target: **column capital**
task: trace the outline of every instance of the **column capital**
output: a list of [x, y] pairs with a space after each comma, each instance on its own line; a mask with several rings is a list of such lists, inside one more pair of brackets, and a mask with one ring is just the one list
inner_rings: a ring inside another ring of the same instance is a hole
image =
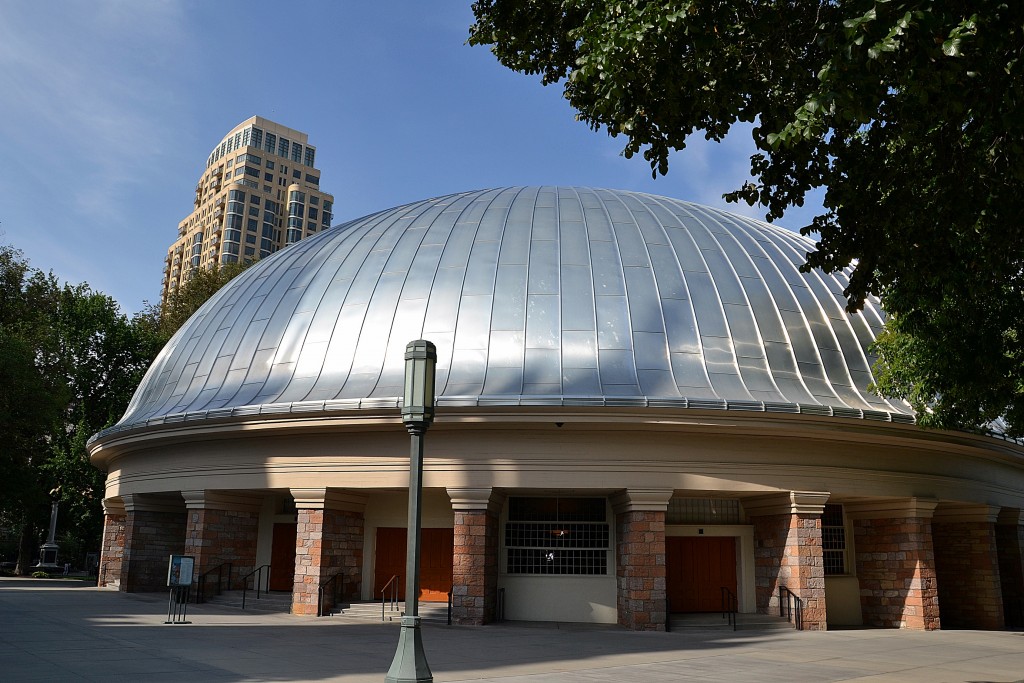
[[938, 506], [933, 517], [934, 522], [948, 523], [965, 522], [980, 522], [988, 524], [995, 524], [1000, 511], [1000, 507], [983, 504], [950, 503]]
[[206, 490], [189, 490], [182, 492], [186, 509], [192, 510], [197, 509], [206, 509], [225, 510], [245, 512], [259, 512], [262, 505], [262, 499], [257, 496], [238, 492]]
[[290, 492], [298, 509], [324, 509], [354, 512], [364, 512], [367, 501], [366, 495], [342, 489], [325, 488], [291, 488]]
[[779, 514], [800, 514], [821, 515], [824, 511], [824, 507], [831, 495], [830, 492], [800, 491], [789, 491], [742, 500], [743, 508], [748, 515], [757, 516]]
[[103, 511], [105, 515], [122, 515], [126, 514], [125, 506], [123, 500], [119, 497], [111, 497], [103, 499], [102, 504]]
[[451, 501], [453, 511], [476, 511], [485, 510], [495, 514], [499, 513], [505, 499], [505, 495], [503, 491], [489, 487], [447, 487], [447, 492]]
[[609, 498], [614, 514], [620, 514], [625, 512], [644, 511], [665, 512], [674, 491], [673, 489], [648, 489], [625, 489], [615, 493]]
[[1016, 526], [1024, 524], [1024, 511], [1017, 508], [1009, 508], [1005, 507], [1000, 509], [997, 519], [997, 524], [1011, 526]]
[[912, 498], [893, 499], [847, 503], [843, 504], [844, 513], [851, 519], [911, 518], [922, 519], [931, 519], [938, 504], [937, 500], [932, 498], [910, 497]]
[[154, 494], [123, 494], [121, 498], [126, 512], [165, 512], [184, 513], [185, 509], [181, 497], [177, 495], [169, 496]]

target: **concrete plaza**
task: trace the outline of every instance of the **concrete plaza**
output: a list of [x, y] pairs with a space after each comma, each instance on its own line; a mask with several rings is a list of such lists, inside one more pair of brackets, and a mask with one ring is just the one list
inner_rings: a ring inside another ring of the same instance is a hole
[[[548, 683], [558, 681], [718, 681], [817, 683], [826, 681], [1007, 683], [1024, 681], [1024, 632], [851, 630], [826, 632], [693, 630], [665, 633], [639, 633], [608, 627], [510, 623], [481, 627], [423, 626], [423, 642], [435, 681], [489, 681], [507, 683]], [[189, 625], [165, 625], [168, 598], [162, 594], [123, 594], [72, 581], [0, 579], [0, 681], [352, 681], [382, 681], [394, 654], [399, 630], [395, 625], [357, 622], [340, 617], [316, 618], [276, 614], [251, 614], [212, 605], [188, 606]]]

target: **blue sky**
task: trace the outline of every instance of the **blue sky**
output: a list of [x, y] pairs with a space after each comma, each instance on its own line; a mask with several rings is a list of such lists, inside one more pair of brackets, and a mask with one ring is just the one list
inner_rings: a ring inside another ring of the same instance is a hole
[[[624, 142], [576, 121], [558, 86], [541, 87], [537, 78], [514, 73], [499, 65], [487, 49], [465, 45], [472, 18], [469, 1], [287, 2], [289, 20], [281, 2], [174, 0], [46, 0], [42, 3], [0, 0], [0, 231], [0, 242], [22, 249], [32, 265], [114, 296], [129, 314], [158, 299], [163, 259], [181, 221], [191, 209], [194, 188], [211, 148], [236, 124], [255, 114], [308, 133], [322, 171], [321, 188], [335, 195], [335, 223], [432, 196], [480, 188], [527, 184], [580, 185], [644, 191], [694, 201], [761, 218], [760, 209], [726, 204], [720, 196], [748, 179], [749, 131], [738, 129], [717, 146], [699, 138], [671, 160], [669, 176], [652, 179], [647, 162], [620, 156]], [[788, 213], [781, 225], [797, 228], [809, 221], [815, 206]]]

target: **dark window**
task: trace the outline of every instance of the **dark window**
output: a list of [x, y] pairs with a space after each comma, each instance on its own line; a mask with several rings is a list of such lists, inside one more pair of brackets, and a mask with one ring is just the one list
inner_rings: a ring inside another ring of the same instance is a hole
[[305, 174], [305, 181], [310, 184], [318, 186], [319, 184], [319, 177], [309, 174]]
[[275, 134], [267, 133], [266, 136], [266, 143], [264, 148], [266, 152], [274, 153], [277, 139]]
[[273, 173], [268, 172], [264, 172], [264, 181], [268, 182], [272, 182], [273, 180]]
[[846, 550], [843, 505], [826, 505], [821, 519], [823, 560], [825, 575], [839, 575], [847, 573], [846, 564]]
[[605, 499], [599, 498], [558, 498], [514, 497], [509, 499], [508, 521], [505, 526], [506, 571], [511, 574], [602, 575], [607, 573], [610, 532], [606, 517]]
[[274, 162], [273, 161], [268, 159], [265, 165], [268, 170], [274, 170], [275, 166]]

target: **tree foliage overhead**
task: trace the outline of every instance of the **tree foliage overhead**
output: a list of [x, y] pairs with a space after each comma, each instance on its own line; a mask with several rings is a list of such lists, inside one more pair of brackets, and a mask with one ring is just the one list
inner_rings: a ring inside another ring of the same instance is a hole
[[1024, 3], [1011, 1], [785, 0], [476, 0], [470, 43], [490, 46], [502, 65], [539, 77], [544, 84], [564, 82], [564, 95], [584, 123], [626, 138], [625, 156], [642, 153], [655, 174], [668, 172], [669, 152], [683, 148], [692, 132], [720, 141], [737, 122], [754, 123], [750, 181], [726, 197], [764, 206], [768, 220], [780, 218], [788, 207], [801, 205], [809, 191], [824, 187], [824, 212], [801, 230], [818, 240], [806, 263], [830, 272], [849, 268], [848, 309], [858, 311], [867, 296], [878, 295], [890, 317], [879, 342], [878, 391], [909, 400], [926, 426], [976, 429], [1001, 415], [1024, 434], [1024, 241], [1021, 237], [1024, 198]]

